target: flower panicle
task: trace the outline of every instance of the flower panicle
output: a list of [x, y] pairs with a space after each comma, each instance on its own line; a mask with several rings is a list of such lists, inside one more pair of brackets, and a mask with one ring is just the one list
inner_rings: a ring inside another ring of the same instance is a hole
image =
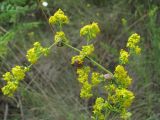
[[138, 44], [139, 44], [140, 40], [140, 35], [139, 35], [136, 33], [132, 34], [128, 39], [128, 41], [126, 47], [129, 48], [130, 52], [138, 55], [141, 53], [141, 49]]
[[128, 75], [126, 70], [125, 69], [122, 65], [117, 65], [114, 72], [114, 78], [116, 79], [116, 83], [120, 86], [126, 88], [128, 88], [130, 85], [132, 81], [132, 80], [129, 75]]
[[25, 73], [26, 73], [28, 69], [25, 68], [27, 67], [19, 66], [18, 65], [14, 67], [11, 69], [11, 72], [7, 72], [4, 74], [3, 75], [3, 80], [7, 81], [6, 82], [6, 84], [2, 89], [3, 94], [9, 96], [13, 96], [13, 95], [17, 89], [19, 85], [19, 82], [25, 78]]
[[41, 55], [47, 56], [49, 52], [49, 48], [46, 48], [42, 47], [40, 43], [39, 42], [35, 42], [33, 45], [33, 48], [29, 49], [27, 52], [26, 57], [28, 61], [32, 64], [35, 64], [38, 60]]
[[93, 96], [92, 91], [92, 86], [88, 81], [88, 79], [90, 71], [90, 67], [86, 66], [83, 67], [78, 69], [77, 68], [78, 80], [81, 84], [82, 86], [80, 94], [81, 99], [82, 98], [87, 98], [87, 99]]
[[89, 41], [95, 38], [96, 38], [97, 35], [100, 31], [100, 27], [99, 29], [98, 23], [93, 22], [93, 23], [85, 26], [80, 29], [80, 36], [82, 36], [86, 37], [86, 40]]
[[64, 32], [63, 31], [59, 31], [58, 33], [57, 31], [54, 37], [54, 43], [58, 46], [63, 46], [64, 43], [69, 43], [69, 41], [66, 36]]
[[67, 17], [61, 9], [57, 9], [59, 10], [55, 12], [54, 15], [49, 18], [49, 23], [51, 24], [60, 25], [60, 26], [64, 24], [68, 24], [69, 22], [68, 15]]
[[128, 52], [122, 49], [120, 51], [120, 55], [119, 60], [121, 64], [125, 64], [128, 63], [128, 59], [130, 55]]

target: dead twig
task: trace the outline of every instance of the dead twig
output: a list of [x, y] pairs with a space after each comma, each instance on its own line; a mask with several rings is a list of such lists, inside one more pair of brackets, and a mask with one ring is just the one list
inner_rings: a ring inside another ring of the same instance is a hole
[[0, 28], [1, 31], [6, 33], [7, 31], [8, 30], [4, 29], [1, 25]]
[[5, 120], [7, 120], [8, 112], [8, 103], [6, 103], [5, 106], [4, 119]]
[[24, 115], [22, 103], [20, 96], [19, 94], [18, 96], [19, 106], [20, 108], [21, 120], [25, 120]]

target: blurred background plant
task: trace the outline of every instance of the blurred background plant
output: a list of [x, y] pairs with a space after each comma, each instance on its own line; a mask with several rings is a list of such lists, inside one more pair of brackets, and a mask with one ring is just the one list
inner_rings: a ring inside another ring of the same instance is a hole
[[[101, 33], [95, 41], [95, 53], [94, 58], [100, 63], [112, 71], [117, 63], [120, 49], [124, 48], [129, 35], [134, 32], [140, 33], [142, 40], [141, 44], [142, 50], [142, 55], [139, 57], [133, 57], [127, 68], [130, 72], [130, 75], [134, 78], [134, 82], [131, 88], [136, 94], [135, 100], [130, 110], [133, 114], [131, 119], [136, 120], [159, 120], [160, 116], [160, 81], [159, 83], [160, 72], [160, 4], [159, 0], [88, 0], [45, 0], [40, 1], [30, 0], [2, 0], [0, 3], [0, 70], [0, 75], [1, 75], [12, 67], [17, 64], [27, 64], [25, 56], [27, 50], [32, 47], [32, 43], [38, 40], [45, 46], [51, 44], [53, 40], [53, 34], [49, 27], [47, 18], [55, 12], [60, 7], [70, 18], [70, 24], [65, 27], [64, 30], [74, 46], [79, 48], [84, 43], [83, 39], [79, 37], [79, 29], [83, 26], [93, 21], [98, 22], [101, 29]], [[55, 47], [49, 57], [41, 59], [33, 68], [31, 72], [29, 72], [25, 80], [22, 84], [14, 99], [8, 98], [0, 94], [0, 119], [9, 120], [56, 120], [88, 120], [94, 98], [87, 103], [78, 97], [80, 88], [76, 78], [75, 68], [70, 63], [71, 56], [76, 53], [64, 47], [57, 49]], [[0, 84], [1, 88], [4, 84], [1, 79]], [[117, 120], [117, 118], [112, 117], [111, 120]], [[49, 3], [44, 5], [44, 2]]]

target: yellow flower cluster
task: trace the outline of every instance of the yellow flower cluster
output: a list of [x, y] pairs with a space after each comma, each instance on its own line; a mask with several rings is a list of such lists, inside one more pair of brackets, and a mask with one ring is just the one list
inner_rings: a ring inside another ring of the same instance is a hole
[[110, 85], [106, 85], [105, 88], [108, 93], [109, 94], [114, 93], [116, 88], [117, 87], [113, 84], [108, 84]]
[[94, 47], [92, 43], [91, 45], [83, 46], [82, 47], [82, 51], [81, 49], [80, 54], [72, 57], [71, 64], [77, 63], [78, 61], [78, 64], [82, 64], [85, 57], [91, 55], [94, 50]]
[[121, 64], [126, 64], [128, 61], [129, 53], [126, 51], [122, 49], [121, 48], [120, 55], [119, 59]]
[[71, 64], [75, 64], [76, 63], [80, 65], [83, 64], [84, 60], [83, 62], [84, 56], [80, 55], [77, 55], [72, 57]]
[[88, 41], [96, 37], [97, 35], [100, 31], [98, 24], [98, 23], [93, 22], [93, 23], [85, 26], [81, 28], [80, 32], [80, 36], [85, 36], [87, 40]]
[[129, 88], [128, 87], [131, 83], [132, 79], [127, 75], [127, 72], [122, 65], [118, 65], [115, 69], [114, 74], [115, 80], [116, 78], [116, 83], [120, 86], [125, 88]]
[[95, 106], [94, 104], [93, 109], [94, 116], [92, 116], [92, 119], [94, 120], [98, 120], [96, 119], [101, 120], [105, 120], [105, 117], [103, 113], [102, 112], [105, 106], [105, 101], [102, 97], [98, 97], [95, 102]]
[[27, 69], [23, 68], [25, 67], [19, 66], [14, 66], [16, 67], [12, 68], [11, 72], [7, 72], [3, 75], [3, 79], [5, 80], [7, 84], [2, 88], [2, 91], [4, 95], [13, 96], [14, 92], [16, 91], [19, 84], [19, 81], [24, 79], [25, 75], [25, 73]]
[[[82, 85], [80, 96], [82, 98], [89, 98], [93, 96], [94, 95], [90, 92], [92, 92], [92, 88], [96, 86], [103, 81], [104, 81], [104, 75], [101, 74], [96, 72], [92, 72], [92, 74], [90, 74], [91, 72], [91, 71], [90, 67], [86, 66], [84, 66], [82, 67], [77, 69], [78, 79], [78, 80]], [[90, 78], [89, 74], [90, 75], [92, 76]], [[91, 82], [90, 80], [91, 78]]]
[[63, 44], [63, 42], [66, 43], [69, 41], [67, 39], [64, 32], [62, 31], [58, 32], [56, 32], [54, 39], [56, 44], [58, 45], [59, 44]]
[[140, 41], [140, 35], [139, 35], [136, 33], [132, 34], [129, 38], [127, 43], [127, 47], [131, 50], [132, 53], [140, 54], [141, 50], [141, 49], [138, 45], [138, 44]]
[[2, 92], [5, 96], [6, 95], [10, 97], [12, 97], [15, 92], [16, 91], [18, 86], [18, 82], [9, 82], [2, 88]]
[[[118, 111], [116, 112], [120, 113], [122, 119], [126, 120], [127, 119], [131, 116], [131, 113], [126, 110], [129, 106], [130, 108], [131, 103], [132, 105], [133, 100], [135, 97], [133, 93], [133, 92], [130, 91], [125, 88], [116, 87], [116, 85], [112, 84], [108, 85], [105, 86], [105, 87], [107, 91], [108, 94], [107, 101], [105, 104], [106, 105], [106, 109], [110, 110], [111, 111]], [[109, 104], [106, 104], [107, 103]]]
[[117, 85], [111, 84], [110, 85], [106, 85], [105, 87], [107, 91], [108, 95], [107, 100], [107, 102], [105, 102], [105, 108], [110, 111], [115, 111], [113, 112], [117, 111], [120, 114], [121, 118], [125, 120], [129, 118], [131, 115], [131, 113], [129, 112], [127, 112], [127, 107], [128, 109], [131, 105], [133, 101], [133, 100], [135, 97], [133, 93], [133, 92], [130, 91], [125, 88], [120, 88], [115, 86]]
[[78, 79], [78, 80], [82, 85], [80, 96], [82, 98], [90, 98], [92, 95], [91, 90], [92, 92], [92, 86], [93, 85], [89, 84], [88, 79], [90, 71], [90, 67], [86, 67], [88, 66], [77, 69]]
[[20, 66], [14, 66], [16, 67], [12, 68], [12, 73], [14, 77], [14, 79], [19, 81], [20, 80], [24, 79], [25, 75], [25, 69]]
[[88, 83], [88, 81], [86, 81], [85, 83], [84, 81], [82, 88], [81, 87], [80, 97], [83, 98], [89, 98], [93, 96], [92, 92], [91, 94], [92, 90], [92, 85]]
[[34, 45], [34, 47], [28, 50], [27, 53], [26, 57], [28, 61], [32, 64], [35, 64], [40, 56], [42, 55], [47, 56], [49, 51], [49, 49], [47, 48], [43, 48], [39, 42], [35, 42]]
[[110, 111], [115, 111], [119, 113], [120, 113], [122, 119], [126, 120], [127, 119], [131, 116], [131, 113], [127, 111], [127, 108], [130, 107], [131, 104], [135, 96], [134, 96], [133, 92], [132, 92], [128, 90], [127, 89], [131, 83], [132, 81], [124, 67], [121, 65], [128, 63], [128, 59], [129, 57], [132, 53], [139, 54], [140, 54], [141, 50], [138, 44], [140, 41], [140, 37], [137, 33], [133, 33], [129, 38], [126, 46], [129, 48], [129, 53], [126, 51], [122, 49], [121, 48], [119, 59], [120, 65], [117, 65], [114, 72], [114, 77], [113, 82], [108, 82], [108, 85], [105, 86], [105, 88], [107, 92], [107, 99], [108, 107]]
[[92, 74], [91, 81], [93, 86], [97, 86], [100, 82], [104, 80], [104, 76], [101, 74], [97, 72], [93, 72]]
[[55, 14], [49, 18], [49, 23], [52, 24], [59, 24], [60, 25], [69, 23], [69, 19], [68, 18], [60, 8], [56, 13], [55, 11]]
[[88, 77], [90, 76], [88, 76], [90, 72], [90, 67], [86, 66], [85, 67], [79, 68], [77, 70], [78, 77], [78, 81], [82, 84], [84, 84], [87, 80], [88, 82]]
[[7, 82], [12, 81], [13, 77], [14, 76], [10, 73], [12, 72], [5, 72], [7, 73], [3, 74], [3, 80], [5, 80]]
[[116, 88], [115, 90], [115, 94], [111, 95], [108, 96], [108, 100], [112, 102], [112, 104], [116, 105], [119, 104], [120, 104], [121, 108], [126, 108], [130, 107], [130, 106], [132, 102], [135, 97], [133, 93], [133, 92], [130, 91], [124, 88]]
[[128, 90], [127, 89], [131, 83], [132, 79], [128, 76], [127, 72], [123, 66], [122, 65], [118, 65], [115, 69], [114, 74], [115, 81], [110, 83], [111, 84], [106, 85], [105, 88], [107, 92], [107, 102], [105, 103], [109, 103], [105, 105], [109, 106], [105, 108], [109, 110], [110, 111], [116, 111], [120, 114], [122, 119], [128, 119], [131, 115], [131, 113], [126, 110], [130, 106], [132, 102], [135, 97], [133, 93], [134, 92], [132, 92]]
[[82, 52], [81, 50], [80, 55], [84, 56], [84, 57], [89, 55], [94, 51], [94, 47], [92, 43], [91, 45], [83, 46], [82, 47]]

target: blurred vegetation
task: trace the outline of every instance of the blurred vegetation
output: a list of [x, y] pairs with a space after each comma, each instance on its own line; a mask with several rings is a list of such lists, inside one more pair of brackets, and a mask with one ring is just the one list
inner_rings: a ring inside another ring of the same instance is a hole
[[[134, 81], [131, 89], [135, 92], [136, 98], [130, 110], [133, 114], [131, 119], [136, 120], [159, 120], [160, 116], [160, 69], [160, 4], [159, 0], [64, 0], [45, 0], [49, 3], [47, 7], [42, 6], [43, 1], [27, 0], [2, 0], [0, 4], [0, 75], [1, 75], [15, 64], [27, 64], [25, 58], [26, 50], [32, 47], [32, 43], [37, 40], [41, 42], [45, 45], [51, 44], [53, 40], [53, 34], [49, 27], [47, 18], [55, 12], [59, 8], [63, 9], [70, 18], [70, 24], [65, 27], [64, 30], [69, 38], [71, 43], [78, 48], [83, 44], [83, 40], [79, 35], [79, 29], [84, 25], [94, 21], [98, 22], [101, 29], [101, 33], [95, 41], [96, 51], [94, 56], [96, 60], [107, 68], [113, 71], [115, 66], [118, 61], [119, 50], [124, 47], [128, 37], [131, 33], [136, 32], [140, 34], [142, 39], [141, 45], [142, 49], [142, 55], [139, 57], [133, 57], [128, 67], [130, 74], [134, 79]], [[74, 52], [64, 47], [56, 49], [55, 47], [49, 57], [41, 59], [33, 68], [32, 72], [29, 72], [25, 80], [21, 85], [20, 89], [15, 96], [15, 99], [6, 98], [0, 93], [0, 119], [4, 119], [5, 113], [9, 113], [7, 115], [8, 120], [65, 120], [88, 120], [89, 118], [91, 106], [94, 100], [90, 100], [89, 102], [83, 101], [79, 98], [79, 85], [76, 79], [76, 75], [74, 67], [70, 65], [70, 59]], [[4, 85], [1, 79], [0, 83], [0, 87]], [[110, 120], [117, 120], [114, 117]]]
[[[35, 4], [33, 0], [32, 1], [22, 0], [4, 0], [6, 1], [2, 1], [0, 5], [0, 31], [1, 29], [0, 34], [0, 56], [2, 56], [5, 54], [6, 50], [6, 46], [10, 40], [14, 39], [18, 40], [15, 38], [19, 37], [19, 41], [21, 36], [23, 38], [29, 29], [36, 28], [39, 26], [40, 22], [40, 21], [35, 19], [35, 14], [32, 12], [36, 11], [37, 7], [36, 2]], [[21, 35], [23, 32], [23, 36]]]

